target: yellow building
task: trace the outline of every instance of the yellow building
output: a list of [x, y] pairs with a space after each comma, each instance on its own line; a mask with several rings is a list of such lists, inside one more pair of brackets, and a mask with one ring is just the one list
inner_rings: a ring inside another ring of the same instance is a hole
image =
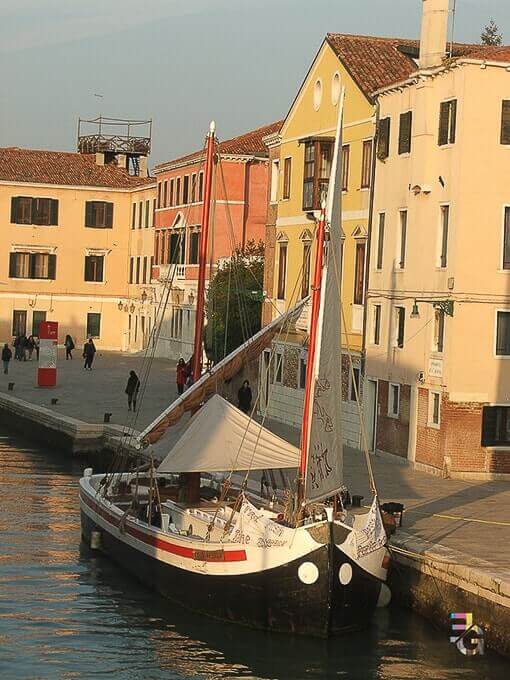
[[[127, 154], [101, 153], [69, 153], [2, 147], [0, 155], [0, 341], [10, 343], [15, 334], [37, 335], [40, 322], [44, 320], [59, 321], [59, 343], [70, 333], [77, 347], [89, 336], [95, 337], [98, 349], [128, 349], [130, 345], [128, 330], [130, 310], [138, 314], [139, 304], [132, 299], [142, 294], [135, 285], [129, 285], [129, 257], [152, 253], [151, 237], [145, 235], [151, 232], [155, 181], [147, 177], [146, 157], [138, 157], [135, 174], [130, 173]], [[135, 207], [143, 203], [142, 223], [143, 233], [131, 229]], [[150, 262], [145, 281], [150, 282]]]
[[[415, 66], [399, 40], [339, 34], [327, 34], [287, 115], [279, 135], [279, 157], [272, 160], [272, 181], [269, 203], [277, 206], [274, 259], [266, 257], [266, 267], [274, 268], [272, 291], [267, 291], [265, 318], [268, 304], [277, 315], [308, 294], [313, 267], [313, 243], [315, 219], [319, 218], [321, 199], [327, 192], [341, 90], [345, 87], [345, 100], [343, 134], [343, 189], [342, 206], [344, 239], [342, 250], [342, 297], [345, 321], [342, 331], [344, 390], [344, 432], [346, 442], [355, 446], [359, 444], [359, 422], [350, 375], [347, 348], [354, 354], [356, 380], [360, 377], [362, 357], [365, 291], [365, 275], [373, 167], [372, 153], [376, 111], [371, 92], [411, 72]], [[298, 425], [301, 419], [306, 356], [306, 318], [297, 323], [297, 333], [276, 345], [276, 350], [283, 357], [281, 369], [275, 374], [269, 416]]]

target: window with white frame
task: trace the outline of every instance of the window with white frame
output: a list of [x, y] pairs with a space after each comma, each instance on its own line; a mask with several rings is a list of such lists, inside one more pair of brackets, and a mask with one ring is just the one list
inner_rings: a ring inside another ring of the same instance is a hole
[[510, 356], [510, 311], [497, 311], [496, 322], [496, 343], [495, 352], [497, 356]]
[[428, 425], [434, 427], [440, 427], [441, 393], [437, 391], [429, 391], [428, 400]]
[[395, 309], [395, 346], [401, 349], [404, 347], [405, 329], [405, 308], [401, 306], [397, 306]]
[[390, 382], [388, 389], [388, 417], [398, 418], [400, 414], [400, 384]]
[[510, 270], [510, 206], [505, 206], [504, 213], [503, 236], [502, 269], [506, 270]]

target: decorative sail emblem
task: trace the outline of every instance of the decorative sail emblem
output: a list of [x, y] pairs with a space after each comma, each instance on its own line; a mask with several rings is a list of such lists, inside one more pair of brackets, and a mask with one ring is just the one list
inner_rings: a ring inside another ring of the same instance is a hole
[[318, 501], [335, 494], [343, 484], [343, 461], [341, 419], [341, 317], [339, 281], [341, 281], [341, 209], [342, 163], [341, 159], [343, 107], [344, 94], [343, 91], [339, 103], [337, 131], [329, 185], [326, 213], [326, 223], [329, 228], [329, 238], [326, 247], [321, 286], [321, 295], [314, 363], [313, 398], [310, 405], [312, 412], [309, 421], [308, 451], [305, 480], [305, 502]]

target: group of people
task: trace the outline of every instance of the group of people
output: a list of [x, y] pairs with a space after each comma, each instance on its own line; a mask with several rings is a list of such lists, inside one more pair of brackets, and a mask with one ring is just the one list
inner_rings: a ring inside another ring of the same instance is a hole
[[[14, 349], [14, 358], [19, 361], [31, 361], [35, 350], [37, 360], [39, 359], [40, 343], [39, 337], [31, 335], [27, 337], [25, 334], [18, 334], [14, 339], [12, 345]], [[92, 338], [85, 342], [83, 350], [84, 370], [92, 370], [92, 364], [97, 350]], [[7, 375], [9, 371], [9, 364], [13, 356], [13, 352], [10, 348], [8, 343], [5, 343], [2, 349], [1, 356], [3, 367], [3, 372]], [[66, 360], [73, 360], [72, 352], [75, 348], [75, 344], [71, 335], [67, 333], [64, 344], [66, 355]]]
[[32, 360], [32, 356], [35, 350], [37, 360], [39, 357], [39, 337], [31, 335], [27, 337], [25, 334], [17, 334], [13, 342], [15, 360], [22, 361]]

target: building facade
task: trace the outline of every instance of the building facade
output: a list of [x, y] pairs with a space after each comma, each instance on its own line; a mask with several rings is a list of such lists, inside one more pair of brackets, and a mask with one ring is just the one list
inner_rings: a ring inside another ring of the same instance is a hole
[[[187, 360], [192, 354], [195, 321], [201, 221], [204, 187], [204, 151], [198, 151], [189, 155], [156, 166], [157, 188], [154, 277], [159, 283], [159, 297], [167, 301], [157, 349], [159, 355], [177, 359], [182, 356]], [[268, 154], [262, 138], [279, 128], [280, 123], [274, 123], [217, 144], [213, 178], [209, 258], [213, 268], [206, 267], [207, 282], [223, 259], [229, 258], [236, 248], [244, 248], [249, 241], [263, 242], [267, 210]]]
[[411, 77], [379, 91], [379, 128], [368, 298], [367, 353], [365, 394], [371, 394], [366, 404], [367, 422], [372, 448], [398, 455], [438, 474], [488, 478], [510, 472], [510, 265], [510, 198], [507, 167], [510, 144], [510, 47], [454, 46], [454, 54], [446, 52], [448, 0], [425, 0], [420, 52], [417, 56], [417, 70]]
[[154, 180], [146, 176], [146, 158], [142, 159], [142, 171], [137, 175], [129, 174], [125, 155], [78, 153], [67, 153], [3, 147], [0, 151], [0, 242], [2, 255], [0, 263], [0, 334], [3, 342], [9, 342], [19, 333], [38, 335], [39, 323], [45, 320], [59, 321], [59, 340], [62, 344], [67, 333], [72, 335], [77, 346], [88, 337], [94, 337], [99, 348], [117, 350], [126, 349], [127, 315], [124, 311], [125, 303], [129, 298], [128, 269], [130, 246], [130, 229], [133, 195], [143, 189], [144, 195], [155, 194]]

